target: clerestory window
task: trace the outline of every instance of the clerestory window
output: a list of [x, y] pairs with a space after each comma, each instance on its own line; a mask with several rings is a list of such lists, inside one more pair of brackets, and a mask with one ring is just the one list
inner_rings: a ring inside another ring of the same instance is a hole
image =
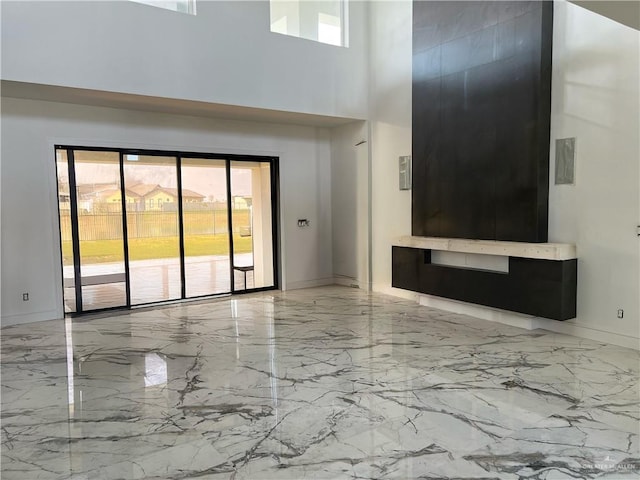
[[188, 13], [186, 14], [196, 15], [195, 0], [130, 0], [140, 3], [160, 8], [162, 8], [182, 13]]
[[270, 0], [270, 26], [272, 32], [313, 40], [322, 43], [339, 46], [347, 46], [347, 0], [322, 0], [318, 1], [308, 0]]

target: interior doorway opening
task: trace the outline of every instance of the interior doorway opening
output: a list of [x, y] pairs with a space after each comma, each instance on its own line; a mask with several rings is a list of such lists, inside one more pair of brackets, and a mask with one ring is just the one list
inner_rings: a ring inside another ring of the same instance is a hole
[[278, 159], [274, 157], [242, 156], [160, 151], [56, 146], [59, 215], [65, 313], [76, 314], [177, 300], [278, 288], [277, 236]]

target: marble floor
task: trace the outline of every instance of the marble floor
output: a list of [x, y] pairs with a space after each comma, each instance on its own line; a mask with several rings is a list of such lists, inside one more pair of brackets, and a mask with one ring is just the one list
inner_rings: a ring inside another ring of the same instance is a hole
[[286, 292], [268, 292], [78, 320], [52, 321], [2, 329], [2, 479], [379, 479], [481, 479], [639, 479], [639, 352], [545, 331], [528, 331], [419, 306], [411, 302], [343, 287], [326, 287]]

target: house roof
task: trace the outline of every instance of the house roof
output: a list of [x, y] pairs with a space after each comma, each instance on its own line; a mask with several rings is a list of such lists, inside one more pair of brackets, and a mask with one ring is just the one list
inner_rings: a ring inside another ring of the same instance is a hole
[[[203, 199], [206, 197], [194, 191], [187, 189], [182, 188], [182, 193], [183, 197], [188, 198], [198, 198]], [[177, 197], [177, 188], [160, 187], [160, 191], [161, 190], [175, 197]]]
[[[102, 199], [107, 198], [113, 195], [120, 193], [120, 188], [112, 188], [110, 189], [104, 190], [97, 192], [95, 196]], [[129, 189], [125, 189], [125, 196], [137, 198], [141, 198], [138, 194]]]
[[[82, 184], [77, 186], [78, 194], [82, 199], [93, 198], [105, 198], [119, 191], [120, 187], [116, 184], [112, 183], [106, 183], [104, 184]], [[149, 184], [139, 183], [126, 187], [125, 194], [131, 197], [144, 198], [155, 192], [163, 192], [177, 199], [178, 193], [177, 188], [164, 187], [158, 184]], [[195, 199], [203, 199], [206, 197], [192, 190], [184, 189], [182, 191], [184, 198]]]
[[[127, 187], [132, 191], [136, 192], [140, 197], [145, 197], [157, 191], [163, 192], [177, 199], [178, 193], [177, 188], [165, 187], [158, 184], [146, 184], [140, 183]], [[192, 190], [186, 189], [182, 189], [182, 193], [184, 198], [192, 198], [203, 199], [206, 197]]]
[[139, 183], [129, 186], [128, 189], [134, 192], [138, 195], [142, 197], [146, 196], [148, 194], [155, 189], [161, 186], [157, 184], [149, 184]]

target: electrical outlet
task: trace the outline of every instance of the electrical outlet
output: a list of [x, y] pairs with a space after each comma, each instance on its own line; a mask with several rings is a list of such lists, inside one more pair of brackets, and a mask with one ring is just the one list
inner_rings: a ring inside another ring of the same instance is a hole
[[618, 309], [617, 312], [617, 318], [622, 319], [624, 316], [624, 310], [622, 309]]
[[29, 293], [23, 293], [22, 296], [23, 301], [29, 301]]

